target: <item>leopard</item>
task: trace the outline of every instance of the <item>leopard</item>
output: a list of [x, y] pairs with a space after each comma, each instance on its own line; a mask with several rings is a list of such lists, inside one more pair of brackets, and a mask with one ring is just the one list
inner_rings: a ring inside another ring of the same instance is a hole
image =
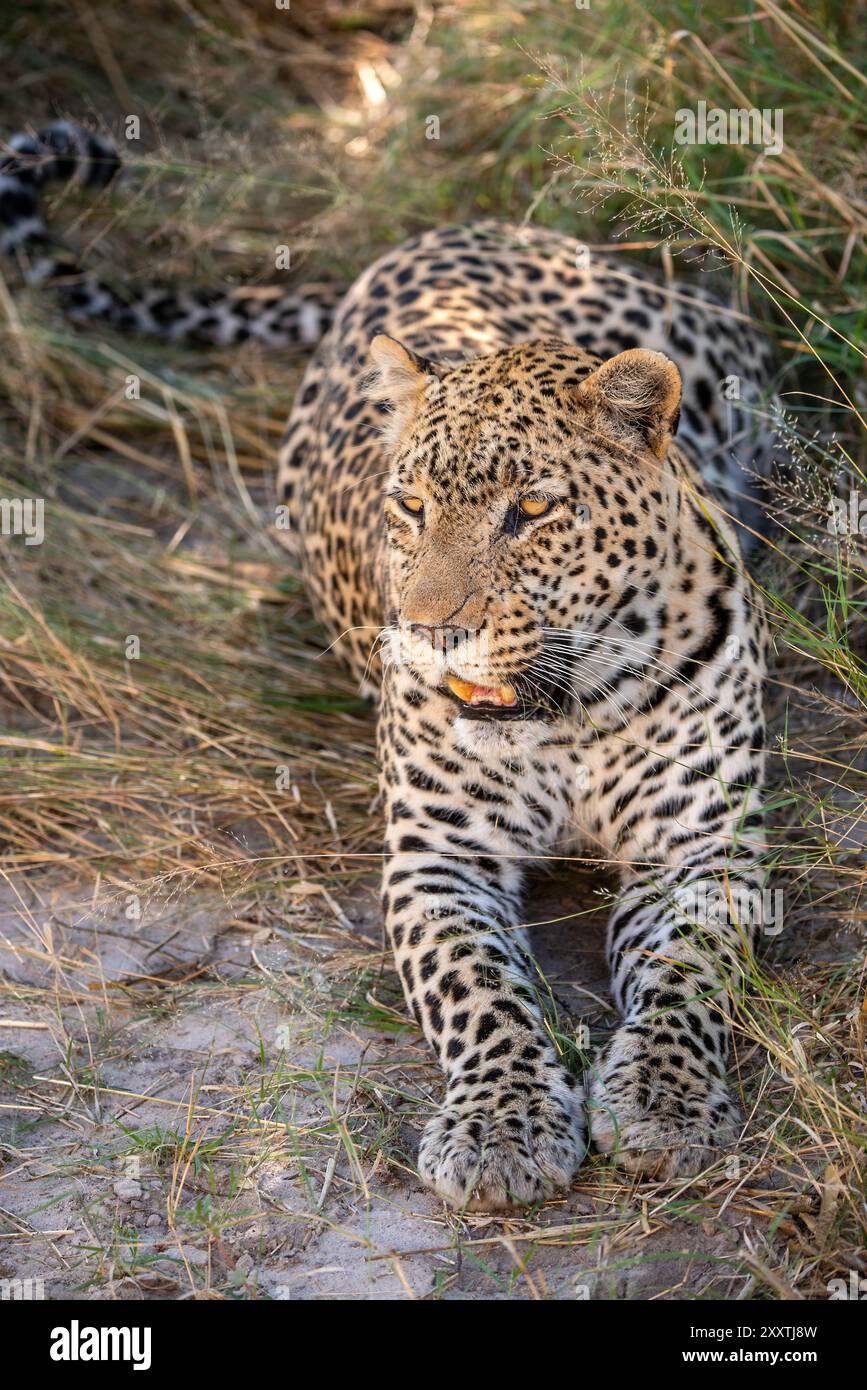
[[[748, 558], [761, 526], [760, 480], [769, 472], [776, 442], [771, 415], [754, 404], [772, 398], [774, 360], [768, 336], [703, 274], [674, 276], [628, 259], [614, 243], [584, 244], [560, 229], [490, 219], [427, 229], [387, 251], [346, 289], [281, 291], [264, 304], [240, 293], [155, 290], [133, 299], [84, 274], [49, 248], [39, 200], [50, 178], [104, 187], [117, 169], [112, 144], [65, 121], [15, 137], [0, 168], [1, 239], [35, 283], [54, 283], [70, 313], [132, 330], [311, 350], [276, 461], [278, 535], [297, 558], [325, 637], [375, 704], [383, 840], [382, 917], [406, 1004], [443, 1072], [443, 1095], [419, 1138], [418, 1175], [441, 1199], [464, 1212], [524, 1211], [566, 1192], [591, 1148], [638, 1181], [691, 1182], [737, 1142], [743, 1115], [729, 1077], [740, 1002], [748, 985], [767, 870], [765, 813], [768, 622]], [[527, 929], [533, 879], [551, 859], [594, 860], [612, 879], [606, 946], [618, 1023], [594, 1053], [567, 1045]]]

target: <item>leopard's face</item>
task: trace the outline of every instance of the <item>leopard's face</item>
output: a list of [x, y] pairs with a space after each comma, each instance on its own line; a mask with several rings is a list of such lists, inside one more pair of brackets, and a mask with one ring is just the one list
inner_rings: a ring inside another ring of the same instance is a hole
[[373, 355], [381, 370], [382, 394], [394, 408], [389, 427], [393, 463], [385, 492], [393, 625], [388, 659], [405, 662], [425, 684], [449, 692], [463, 718], [507, 721], [549, 718], [566, 707], [580, 682], [580, 652], [570, 642], [574, 632], [595, 633], [629, 594], [638, 598], [663, 561], [672, 494], [664, 457], [680, 393], [676, 369], [658, 353], [626, 353], [601, 366], [581, 350], [558, 343], [523, 345], [443, 371], [418, 361], [390, 339], [379, 339]]

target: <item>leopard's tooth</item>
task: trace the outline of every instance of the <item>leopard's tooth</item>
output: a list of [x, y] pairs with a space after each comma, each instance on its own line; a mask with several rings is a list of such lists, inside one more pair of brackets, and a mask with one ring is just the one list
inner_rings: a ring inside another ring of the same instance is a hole
[[451, 690], [465, 703], [469, 703], [476, 687], [474, 683], [465, 681], [453, 676], [448, 676], [447, 682]]
[[499, 695], [501, 700], [504, 705], [510, 705], [516, 703], [517, 698], [515, 688], [510, 684], [505, 684], [499, 687]]

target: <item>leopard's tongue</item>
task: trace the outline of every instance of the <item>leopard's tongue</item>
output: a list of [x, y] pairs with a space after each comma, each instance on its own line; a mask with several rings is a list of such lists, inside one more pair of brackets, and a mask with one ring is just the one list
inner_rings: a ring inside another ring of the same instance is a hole
[[487, 687], [461, 680], [457, 677], [449, 676], [446, 681], [454, 694], [465, 703], [472, 705], [478, 705], [482, 704], [506, 707], [515, 705], [517, 701], [516, 691], [513, 686], [506, 684], [496, 687]]

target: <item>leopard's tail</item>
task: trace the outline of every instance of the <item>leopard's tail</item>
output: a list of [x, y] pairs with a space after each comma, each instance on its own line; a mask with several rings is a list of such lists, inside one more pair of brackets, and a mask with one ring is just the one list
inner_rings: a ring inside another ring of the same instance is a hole
[[114, 179], [122, 163], [114, 143], [65, 120], [53, 122], [36, 133], [18, 133], [8, 143], [0, 164], [0, 250], [21, 259], [25, 277], [32, 284], [55, 287], [65, 310], [74, 318], [101, 320], [123, 330], [152, 334], [171, 341], [190, 339], [224, 346], [252, 339], [277, 347], [314, 345], [330, 326], [344, 287], [333, 285], [304, 285], [287, 291], [282, 287], [230, 291], [209, 289], [177, 290], [155, 286], [134, 293], [111, 287], [82, 269], [51, 240], [42, 213], [42, 190], [48, 183], [74, 181], [86, 188], [103, 189]]

